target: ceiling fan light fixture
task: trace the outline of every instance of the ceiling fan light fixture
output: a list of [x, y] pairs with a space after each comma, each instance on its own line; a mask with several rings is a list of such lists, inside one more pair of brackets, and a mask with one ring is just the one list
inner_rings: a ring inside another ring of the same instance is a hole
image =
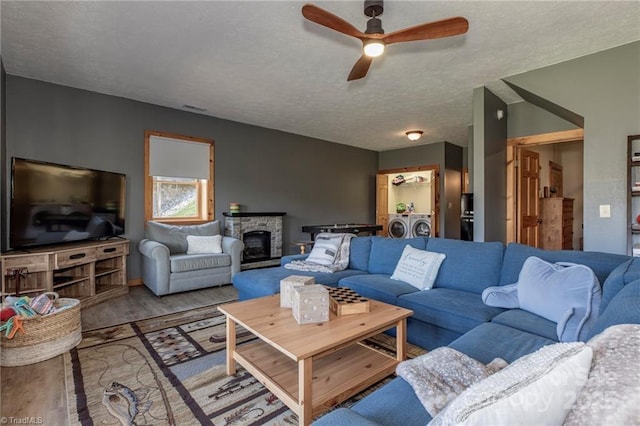
[[370, 57], [377, 57], [383, 54], [385, 49], [385, 43], [380, 40], [375, 39], [371, 39], [366, 41], [364, 45], [364, 54]]
[[416, 141], [420, 139], [423, 134], [423, 131], [419, 130], [412, 130], [406, 132], [406, 135], [410, 141]]

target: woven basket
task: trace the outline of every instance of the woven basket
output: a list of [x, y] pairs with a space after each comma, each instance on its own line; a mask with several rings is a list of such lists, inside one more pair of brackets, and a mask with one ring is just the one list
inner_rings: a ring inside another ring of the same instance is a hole
[[7, 367], [26, 365], [50, 359], [67, 351], [78, 345], [82, 338], [81, 329], [80, 303], [78, 299], [66, 298], [59, 298], [54, 301], [55, 308], [68, 307], [60, 312], [42, 316], [36, 316], [23, 319], [23, 326], [25, 333], [17, 332], [13, 339], [7, 339], [3, 332], [0, 339], [0, 366]]

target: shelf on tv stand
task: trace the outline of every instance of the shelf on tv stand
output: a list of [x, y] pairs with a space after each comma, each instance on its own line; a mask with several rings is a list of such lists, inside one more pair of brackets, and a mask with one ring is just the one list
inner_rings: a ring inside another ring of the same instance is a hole
[[13, 252], [1, 255], [2, 271], [1, 294], [2, 298], [11, 295], [34, 295], [45, 292], [56, 292], [62, 297], [78, 298], [83, 308], [128, 293], [126, 267], [126, 258], [129, 252], [129, 242], [125, 239], [114, 240], [77, 242], [31, 249], [28, 253]]

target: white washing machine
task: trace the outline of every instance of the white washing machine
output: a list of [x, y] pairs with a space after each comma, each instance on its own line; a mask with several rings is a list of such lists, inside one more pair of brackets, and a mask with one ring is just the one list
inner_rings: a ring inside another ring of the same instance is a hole
[[431, 215], [415, 213], [410, 216], [410, 237], [415, 237], [422, 236], [431, 237]]
[[410, 215], [406, 214], [389, 214], [388, 219], [388, 236], [392, 238], [409, 238], [411, 233], [410, 232]]

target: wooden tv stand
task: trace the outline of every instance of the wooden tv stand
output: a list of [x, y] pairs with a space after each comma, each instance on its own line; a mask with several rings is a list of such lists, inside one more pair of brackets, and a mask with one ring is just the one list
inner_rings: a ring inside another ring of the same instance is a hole
[[82, 242], [36, 248], [32, 250], [7, 253], [0, 255], [1, 271], [1, 294], [2, 299], [9, 295], [27, 295], [32, 296], [45, 292], [56, 292], [62, 297], [70, 297], [80, 299], [82, 308], [94, 305], [114, 297], [128, 293], [126, 263], [126, 257], [129, 252], [129, 241], [122, 239]]

